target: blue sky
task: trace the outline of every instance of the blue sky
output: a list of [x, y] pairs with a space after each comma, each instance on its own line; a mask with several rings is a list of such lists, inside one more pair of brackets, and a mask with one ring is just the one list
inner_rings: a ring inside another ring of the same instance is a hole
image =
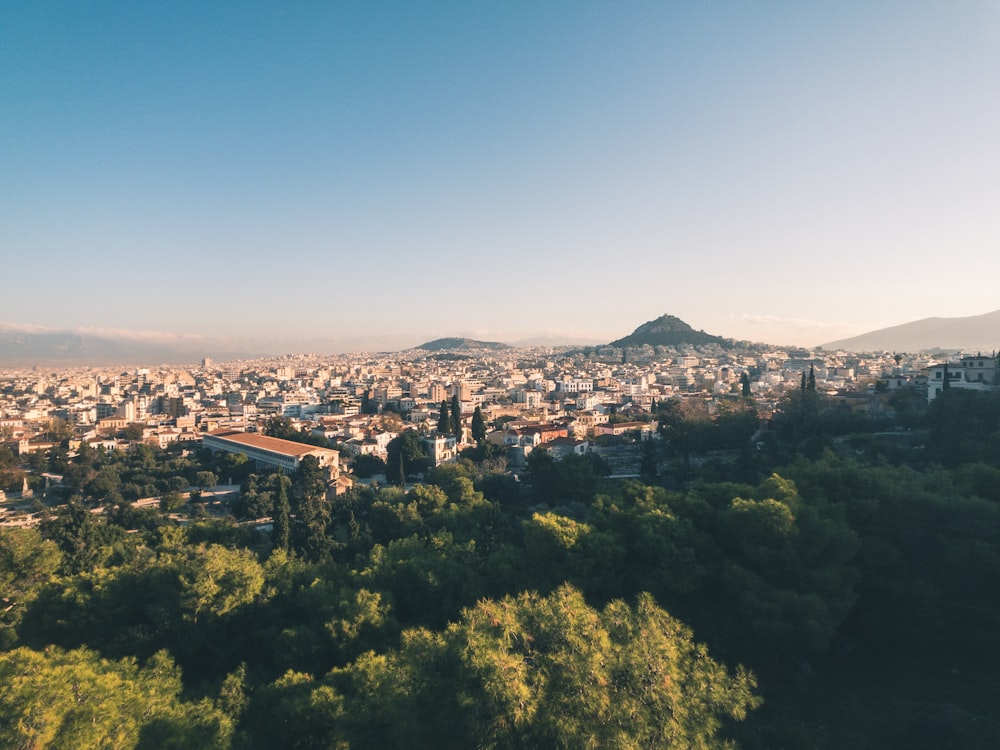
[[451, 334], [515, 342], [553, 337], [606, 342], [665, 312], [715, 334], [778, 343], [812, 344], [928, 316], [974, 316], [1000, 307], [1000, 5], [994, 2], [804, 3], [763, 2], [145, 3], [4, 3], [0, 8], [0, 322], [9, 326], [124, 331], [277, 343], [291, 349], [393, 348]]

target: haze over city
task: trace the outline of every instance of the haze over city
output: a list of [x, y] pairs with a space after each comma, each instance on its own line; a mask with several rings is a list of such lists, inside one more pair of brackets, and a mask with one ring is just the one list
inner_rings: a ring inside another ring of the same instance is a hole
[[811, 345], [929, 316], [967, 317], [995, 309], [1000, 233], [1000, 102], [1000, 7], [995, 3], [679, 4], [675, 3], [323, 4], [291, 8], [277, 3], [9, 4], [0, 9], [0, 202], [4, 290], [0, 298], [0, 329], [110, 331], [132, 337], [231, 342], [234, 349], [268, 341], [311, 350], [385, 350], [412, 346], [437, 335], [515, 342], [606, 342], [667, 311], [712, 334], [756, 341]]

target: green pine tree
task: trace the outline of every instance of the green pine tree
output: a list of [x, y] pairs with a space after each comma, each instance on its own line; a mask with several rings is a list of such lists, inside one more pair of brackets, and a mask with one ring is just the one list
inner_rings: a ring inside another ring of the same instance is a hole
[[463, 430], [462, 427], [461, 406], [459, 397], [456, 393], [452, 398], [451, 403], [451, 431], [458, 441], [461, 442]]
[[450, 420], [448, 403], [446, 400], [442, 400], [440, 407], [439, 417], [437, 425], [437, 432], [444, 434], [449, 434], [451, 431], [451, 420]]
[[404, 460], [402, 453], [401, 452], [399, 456], [398, 469], [398, 476], [399, 486], [405, 488], [406, 476]]
[[288, 550], [290, 542], [290, 504], [287, 489], [288, 479], [284, 476], [279, 476], [277, 481], [278, 487], [275, 497], [272, 515], [273, 526], [272, 535], [272, 544], [275, 549]]
[[472, 416], [471, 429], [472, 438], [478, 443], [482, 443], [485, 439], [486, 435], [486, 427], [480, 407], [477, 405]]

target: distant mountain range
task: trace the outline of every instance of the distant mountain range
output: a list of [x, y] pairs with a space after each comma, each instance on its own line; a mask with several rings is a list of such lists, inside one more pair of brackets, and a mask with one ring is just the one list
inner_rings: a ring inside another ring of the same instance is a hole
[[413, 348], [429, 351], [445, 351], [459, 349], [484, 349], [496, 351], [512, 348], [507, 344], [496, 342], [490, 342], [458, 337], [439, 338], [425, 343]]
[[[193, 364], [208, 356], [218, 361], [246, 360], [275, 355], [296, 353], [292, 342], [262, 341], [230, 341], [199, 336], [125, 330], [88, 329], [64, 330], [0, 322], [0, 369], [12, 367], [119, 366], [143, 366]], [[637, 327], [633, 333], [609, 344], [618, 347], [697, 345], [709, 343], [727, 343], [726, 339], [693, 329], [685, 322], [673, 316], [664, 315]], [[411, 348], [442, 354], [471, 350], [501, 351], [522, 346], [569, 346], [573, 342], [565, 336], [544, 334], [511, 344], [460, 337], [439, 338]], [[302, 350], [315, 352], [366, 351], [363, 347], [372, 345], [372, 340], [332, 339], [297, 343]], [[398, 337], [390, 336], [378, 339], [378, 345], [385, 345], [380, 351], [391, 351], [399, 347]], [[575, 336], [577, 346], [586, 337]], [[600, 345], [595, 339], [585, 345]]]
[[940, 349], [950, 349], [985, 352], [1000, 348], [1000, 310], [981, 315], [957, 318], [932, 317], [873, 331], [860, 335], [823, 344], [821, 348], [829, 350], [919, 352]]
[[717, 344], [725, 346], [731, 344], [730, 340], [694, 329], [684, 321], [672, 315], [663, 315], [658, 318], [640, 325], [629, 335], [611, 342], [608, 346], [623, 348], [631, 347], [652, 346], [670, 346], [687, 345], [698, 346], [708, 344]]
[[[256, 358], [276, 354], [290, 354], [295, 350], [279, 351], [289, 346], [290, 342], [245, 342], [152, 332], [100, 330], [58, 330], [0, 322], [0, 369], [7, 367], [99, 365], [123, 365], [194, 364], [207, 356], [220, 361]], [[822, 348], [830, 350], [915, 352], [942, 349], [989, 352], [1000, 348], [1000, 310], [982, 315], [960, 318], [928, 318], [826, 343]], [[663, 315], [637, 327], [632, 333], [607, 344], [612, 347], [732, 345], [732, 340], [694, 329], [684, 321], [672, 315]], [[464, 350], [485, 350], [500, 351], [514, 347], [505, 343], [460, 337], [449, 337], [428, 341], [414, 348], [441, 354]], [[364, 351], [360, 347], [374, 342], [357, 340], [313, 341], [307, 350], [317, 352]], [[383, 352], [396, 349], [387, 338]], [[549, 345], [569, 343], [552, 340]]]
[[[690, 345], [697, 346], [708, 344], [730, 345], [730, 340], [694, 329], [684, 321], [674, 316], [665, 314], [654, 320], [646, 322], [638, 327], [629, 335], [611, 342], [608, 346], [621, 348], [649, 346], [667, 346]], [[512, 348], [509, 344], [456, 337], [449, 337], [430, 341], [413, 348], [436, 352], [470, 349], [483, 349], [497, 351]]]
[[0, 327], [0, 367], [118, 365], [195, 364], [207, 355], [219, 360], [249, 359], [259, 355], [244, 352], [224, 350], [188, 337], [131, 333], [91, 333], [49, 330], [30, 330]]

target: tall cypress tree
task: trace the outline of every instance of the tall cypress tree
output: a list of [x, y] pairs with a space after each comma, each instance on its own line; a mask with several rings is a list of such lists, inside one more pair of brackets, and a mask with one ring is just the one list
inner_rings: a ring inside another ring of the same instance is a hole
[[277, 477], [278, 488], [275, 496], [272, 517], [273, 522], [272, 543], [275, 549], [288, 550], [290, 542], [290, 504], [287, 491], [288, 479], [283, 475]]
[[750, 380], [747, 372], [744, 371], [741, 375], [741, 389], [742, 397], [748, 399], [752, 396], [751, 385]]
[[399, 486], [405, 488], [406, 478], [406, 474], [403, 454], [400, 451], [398, 466], [398, 478]]
[[449, 434], [451, 431], [451, 421], [449, 417], [448, 401], [442, 400], [440, 407], [439, 417], [437, 425], [437, 431], [443, 434]]
[[482, 443], [486, 436], [486, 427], [479, 404], [477, 405], [472, 416], [471, 429], [472, 438], [478, 443]]
[[810, 392], [814, 392], [816, 389], [816, 381], [814, 368], [811, 364], [807, 383], [807, 388]]
[[451, 404], [451, 431], [460, 443], [462, 439], [462, 425], [461, 406], [458, 394], [456, 394], [452, 397]]

